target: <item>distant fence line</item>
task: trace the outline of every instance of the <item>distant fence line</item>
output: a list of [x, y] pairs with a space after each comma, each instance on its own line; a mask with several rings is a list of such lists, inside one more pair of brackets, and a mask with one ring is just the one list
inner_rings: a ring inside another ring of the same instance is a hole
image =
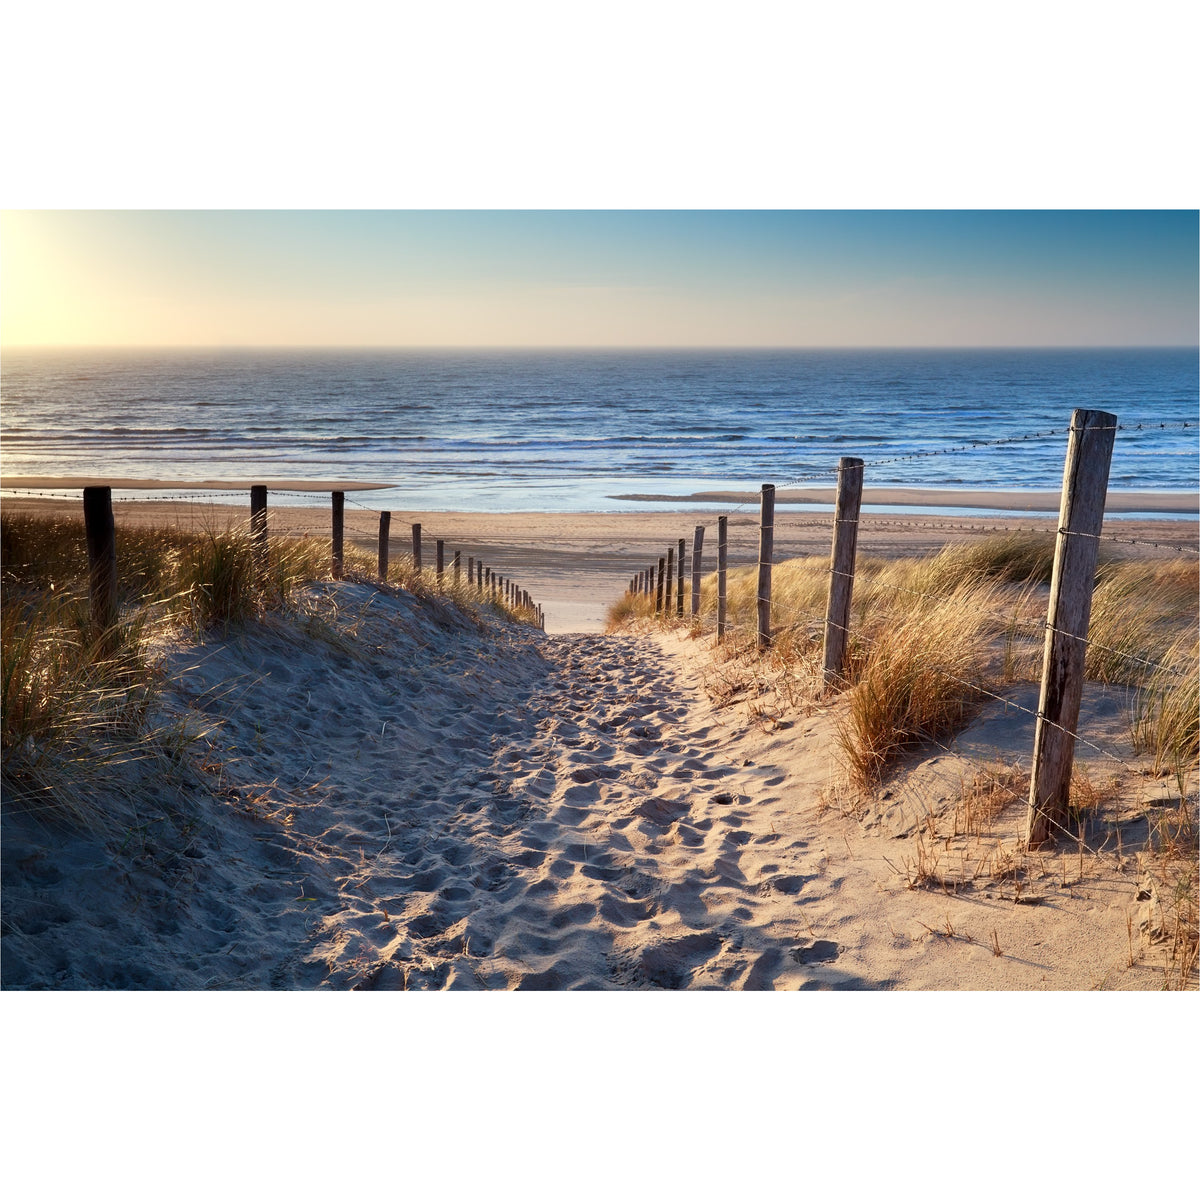
[[[1146, 544], [1194, 555], [1194, 548], [1106, 536], [1101, 531], [1109, 472], [1116, 432], [1122, 428], [1115, 414], [1079, 409], [1066, 430], [974, 443], [953, 449], [914, 453], [906, 458], [970, 450], [1064, 433], [1067, 437], [1058, 529], [1035, 531], [1055, 535], [1056, 541], [1047, 617], [1039, 702], [1036, 717], [1026, 833], [1026, 844], [1035, 847], [1066, 827], [1070, 784], [1082, 694], [1092, 595], [1101, 540]], [[833, 519], [804, 523], [833, 529], [823, 643], [823, 680], [827, 692], [845, 680], [864, 472], [870, 466], [899, 461], [891, 458], [871, 465], [858, 458], [844, 457], [838, 463]], [[774, 537], [775, 485], [763, 484], [760, 492], [755, 639], [760, 653], [771, 645], [771, 573]], [[671, 616], [672, 547], [658, 563], [630, 579], [628, 594], [655, 597], [655, 615], [661, 618]], [[728, 517], [746, 505], [739, 505], [717, 518], [718, 537], [716, 637], [723, 640], [727, 630]], [[704, 526], [696, 526], [693, 534], [690, 610], [693, 620], [699, 620]], [[679, 540], [679, 589], [675, 613], [683, 616], [684, 540]], [[1135, 428], [1167, 428], [1166, 423], [1152, 423]], [[891, 522], [937, 528], [929, 522]]]
[[[103, 637], [116, 625], [118, 609], [118, 571], [111, 485], [83, 487], [83, 511], [88, 557], [91, 621]], [[539, 628], [545, 629], [544, 611], [527, 590], [485, 566], [482, 560], [468, 557], [467, 582], [482, 600], [500, 601], [535, 616]], [[268, 512], [268, 488], [264, 485], [250, 485], [250, 532], [252, 553], [259, 569], [265, 571], [269, 561]], [[331, 490], [330, 574], [335, 581], [345, 578], [345, 491]], [[389, 569], [391, 512], [374, 510], [358, 505], [366, 511], [378, 512], [379, 524], [377, 569], [379, 578], [386, 583]], [[421, 524], [412, 524], [412, 560], [416, 574], [422, 575], [423, 543]], [[445, 541], [435, 538], [434, 575], [439, 586], [445, 577]], [[461, 580], [461, 551], [453, 550], [452, 574], [456, 584]]]

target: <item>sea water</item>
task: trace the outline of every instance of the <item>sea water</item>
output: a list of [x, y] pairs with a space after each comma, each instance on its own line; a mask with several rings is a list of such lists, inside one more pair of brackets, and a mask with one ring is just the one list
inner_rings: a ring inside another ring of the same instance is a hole
[[[1119, 419], [1109, 490], [1195, 491], [1198, 473], [1198, 357], [1191, 349], [1071, 350], [392, 351], [388, 350], [7, 350], [0, 359], [0, 465], [4, 475], [74, 475], [195, 480], [343, 479], [395, 486], [360, 499], [393, 509], [483, 511], [615, 511], [700, 506], [687, 500], [695, 492], [832, 484], [841, 455], [864, 458], [867, 486], [1057, 491], [1072, 409], [1112, 411]], [[304, 497], [273, 496], [272, 503], [304, 503]]]

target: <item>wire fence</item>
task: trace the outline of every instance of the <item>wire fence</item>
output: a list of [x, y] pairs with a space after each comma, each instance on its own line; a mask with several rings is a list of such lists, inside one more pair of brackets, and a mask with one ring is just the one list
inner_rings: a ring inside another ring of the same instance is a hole
[[[848, 528], [853, 539], [872, 530], [929, 530], [940, 536], [948, 534], [974, 535], [1021, 532], [1055, 539], [1056, 552], [1055, 581], [1064, 546], [1076, 538], [1096, 546], [1108, 541], [1194, 562], [1200, 554], [1200, 547], [1173, 541], [1126, 537], [1101, 531], [1098, 519], [1093, 529], [1078, 529], [1066, 516], [1066, 499], [1058, 520], [1049, 519], [1043, 524], [878, 517], [857, 512], [841, 512], [841, 473], [832, 471], [821, 475], [802, 475], [784, 486], [837, 475], [839, 479], [839, 508], [825, 520], [780, 521], [773, 512], [775, 491], [764, 487], [757, 548], [742, 539], [729, 539], [724, 552], [727, 559], [736, 559], [742, 591], [734, 620], [723, 609], [727, 575], [713, 588], [711, 571], [704, 604], [700, 604], [695, 582], [691, 609], [698, 614], [700, 626], [712, 632], [715, 615], [719, 639], [731, 635], [747, 646], [754, 639], [759, 650], [773, 645], [782, 631], [798, 631], [811, 642], [823, 634], [827, 650], [834, 631], [855, 646], [856, 655], [878, 652], [879, 640], [862, 628], [851, 628], [848, 587], [854, 583], [854, 566], [847, 572], [834, 566], [839, 536]], [[1050, 647], [1063, 643], [1077, 646], [1083, 654], [1100, 653], [1125, 664], [1137, 687], [1189, 686], [1195, 691], [1195, 655], [1186, 655], [1183, 661], [1168, 661], [1164, 655], [1090, 636], [1090, 629], [1067, 628], [1049, 615], [1039, 619], [1025, 616], [1003, 600], [998, 607], [977, 606], [976, 616], [1013, 639], [1020, 638], [1032, 650], [1039, 640], [1045, 643], [1045, 670], [1049, 670]], [[812, 603], [788, 608], [772, 598], [770, 547], [784, 525], [791, 529], [825, 529], [833, 534], [834, 551], [828, 567], [830, 598], [824, 615]], [[1031, 718], [1035, 731], [1046, 729], [1118, 766], [1131, 778], [1141, 778], [1145, 765], [1078, 730], [1074, 721], [1056, 721], [1045, 709], [1045, 677], [1042, 700], [1035, 709], [995, 686], [940, 665], [933, 669], [947, 682], [983, 703], [999, 703]], [[859, 584], [877, 593], [891, 593], [928, 608], [945, 601], [946, 594], [874, 574]], [[1025, 437], [975, 441], [961, 446], [914, 453], [904, 459], [975, 451], [986, 447], [1075, 434], [1074, 417], [1071, 428], [1045, 431]], [[1156, 429], [1195, 427], [1196, 422], [1144, 422], [1128, 427], [1118, 422], [1090, 426], [1090, 432], [1115, 434], [1127, 428], [1143, 433]], [[655, 568], [634, 577], [630, 590], [652, 595], [658, 616], [670, 616], [654, 586]], [[823, 684], [847, 690], [856, 682], [841, 663], [831, 669], [827, 661]], [[846, 616], [840, 620], [833, 616], [833, 588], [838, 579], [847, 590]], [[1046, 818], [1051, 834], [1080, 839], [1053, 810]], [[844, 458], [840, 467], [864, 474], [870, 467], [900, 461], [895, 457], [870, 463]], [[752, 598], [758, 607], [757, 617], [744, 589], [754, 584], [745, 571], [759, 564], [759, 585]], [[748, 500], [717, 515], [723, 527], [728, 528], [728, 518], [748, 507]], [[1157, 782], [1161, 799], [1171, 794], [1166, 782]], [[937, 738], [924, 734], [914, 740], [940, 744]], [[1196, 765], [1193, 746], [1188, 771]], [[1038, 732], [1032, 754], [1036, 761]], [[714, 589], [722, 599], [714, 603]], [[1026, 798], [1033, 810], [1032, 793]]]
[[[234, 489], [147, 491], [101, 485], [61, 489], [2, 488], [10, 496], [57, 500], [82, 492], [92, 594], [93, 622], [101, 626], [112, 626], [117, 609], [114, 503], [139, 505], [154, 502], [227, 501]], [[335, 580], [342, 577], [344, 558], [344, 507], [345, 503], [379, 519], [378, 576], [384, 583], [389, 579], [391, 556], [390, 512], [359, 502], [338, 488], [305, 490], [271, 489], [269, 494], [304, 500], [331, 502], [331, 521], [320, 525], [288, 518], [284, 536], [327, 540], [330, 546], [331, 572]], [[470, 554], [466, 562], [467, 583], [480, 602], [497, 602], [518, 612], [532, 615], [541, 629], [545, 626], [544, 610], [527, 589]], [[422, 579], [431, 574], [439, 585], [447, 573], [458, 580], [464, 568], [461, 550], [449, 547], [451, 558], [447, 566], [444, 539], [431, 539], [436, 552], [436, 566], [425, 569], [422, 562], [422, 528], [414, 523], [411, 568]], [[263, 562], [269, 552], [266, 512], [267, 487], [246, 483], [250, 501], [247, 523]], [[261, 492], [261, 510], [255, 510], [256, 492]], [[114, 492], [127, 494], [114, 502]]]

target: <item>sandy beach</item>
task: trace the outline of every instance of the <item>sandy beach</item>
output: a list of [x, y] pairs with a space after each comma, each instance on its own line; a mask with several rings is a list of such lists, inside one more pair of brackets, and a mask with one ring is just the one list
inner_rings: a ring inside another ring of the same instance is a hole
[[[713, 702], [711, 638], [670, 631], [611, 636], [597, 632], [605, 609], [637, 569], [712, 514], [400, 514], [425, 532], [515, 578], [547, 607], [547, 632], [485, 620], [364, 581], [312, 585], [303, 619], [279, 615], [230, 635], [164, 645], [165, 725], [183, 723], [198, 740], [166, 810], [141, 788], [136, 762], [108, 799], [123, 831], [119, 853], [101, 837], [64, 837], [48, 843], [39, 822], [5, 815], [5, 988], [311, 989], [1152, 990], [1163, 987], [1165, 949], [1154, 938], [1163, 918], [1131, 851], [1111, 853], [1109, 828], [1083, 849], [1070, 845], [1045, 853], [1036, 880], [1016, 888], [1003, 867], [1025, 820], [1020, 797], [1003, 809], [990, 841], [960, 847], [963, 889], [912, 887], [918, 858], [956, 823], [962, 800], [986, 773], [1027, 767], [1037, 687], [1024, 684], [984, 708], [961, 735], [908, 763], [866, 805], [846, 805], [835, 746], [840, 699], [762, 717], [761, 704]], [[1125, 692], [1088, 684], [1082, 763], [1120, 786], [1120, 836], [1133, 848], [1172, 784], [1143, 774], [1128, 750]], [[859, 553], [914, 554], [972, 532], [905, 519], [897, 525], [865, 523]], [[118, 505], [117, 518], [204, 528], [233, 515], [228, 508], [156, 502]], [[782, 517], [776, 531], [776, 557], [825, 553], [829, 528]], [[1121, 523], [1121, 537], [1195, 542], [1195, 526], [1174, 520]], [[324, 509], [272, 509], [271, 528], [324, 536]], [[730, 519], [736, 561], [751, 561], [756, 547], [756, 513]], [[347, 511], [350, 535], [373, 547], [375, 514]]]

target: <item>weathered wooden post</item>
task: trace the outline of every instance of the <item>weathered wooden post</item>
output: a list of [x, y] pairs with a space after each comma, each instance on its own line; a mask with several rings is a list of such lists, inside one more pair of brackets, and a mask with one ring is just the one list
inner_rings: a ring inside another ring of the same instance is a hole
[[268, 549], [267, 516], [267, 489], [265, 485], [252, 485], [250, 492], [250, 526], [252, 551], [256, 570], [260, 577], [265, 575], [269, 566]]
[[761, 490], [760, 513], [760, 534], [757, 600], [757, 647], [761, 653], [770, 645], [771, 576], [772, 569], [775, 485], [763, 484]]
[[441, 583], [444, 571], [444, 539], [437, 539], [435, 543], [435, 558], [436, 576], [439, 583]]
[[474, 565], [475, 561], [473, 556], [468, 556], [467, 565], [467, 579], [468, 585], [474, 586]]
[[678, 572], [676, 594], [676, 616], [682, 618], [684, 610], [685, 549], [685, 539], [681, 538], [678, 541], [678, 557], [677, 566]]
[[115, 651], [118, 610], [117, 572], [115, 538], [115, 522], [112, 507], [111, 487], [98, 486], [83, 488], [83, 502], [86, 540], [89, 563], [89, 588], [91, 621], [95, 635], [100, 641], [105, 653]]
[[726, 631], [727, 617], [727, 562], [728, 540], [728, 517], [723, 515], [718, 518], [718, 569], [717, 592], [717, 639], [722, 639]]
[[338, 580], [343, 579], [344, 555], [344, 509], [345, 495], [343, 491], [332, 491], [332, 566], [331, 571], [333, 579]]
[[830, 566], [830, 578], [825, 625], [823, 673], [824, 685], [828, 689], [845, 676], [845, 661], [850, 621], [853, 581], [855, 569], [857, 536], [863, 483], [864, 461], [858, 458], [842, 457], [839, 462]]
[[389, 546], [391, 511], [385, 511], [380, 513], [378, 539], [378, 572], [382, 580], [386, 582], [389, 568]]
[[655, 608], [656, 615], [661, 614], [663, 606], [663, 598], [665, 559], [660, 557], [657, 572], [656, 599]]
[[705, 526], [696, 526], [694, 530], [692, 557], [690, 614], [694, 619], [699, 617], [700, 605], [702, 548], [705, 530]]
[[1026, 843], [1033, 848], [1065, 828], [1087, 646], [1086, 640], [1117, 416], [1098, 410], [1073, 411], [1064, 470], [1059, 526], [1051, 583], [1040, 697], [1034, 739]]
[[669, 616], [672, 609], [672, 592], [674, 576], [674, 548], [672, 547], [667, 550], [666, 563], [665, 590], [665, 615]]
[[412, 523], [412, 553], [414, 566], [414, 570], [419, 574], [422, 569], [422, 548], [421, 527], [420, 523]]

